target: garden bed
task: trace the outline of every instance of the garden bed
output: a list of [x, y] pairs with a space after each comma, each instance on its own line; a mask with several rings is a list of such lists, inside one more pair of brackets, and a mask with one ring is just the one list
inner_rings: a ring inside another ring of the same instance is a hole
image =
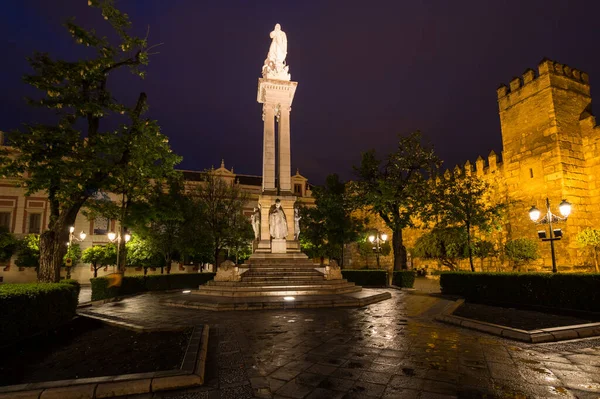
[[466, 302], [454, 311], [453, 315], [475, 320], [523, 330], [533, 330], [574, 325], [578, 325], [600, 321], [598, 318], [586, 317], [585, 318], [566, 315], [560, 315], [528, 310], [503, 307], [471, 303]]
[[46, 334], [40, 335], [3, 349], [0, 359], [0, 386], [46, 381], [63, 380], [179, 369], [188, 345], [191, 330], [160, 332], [136, 332], [105, 324], [100, 321], [83, 317], [78, 317], [69, 323]]

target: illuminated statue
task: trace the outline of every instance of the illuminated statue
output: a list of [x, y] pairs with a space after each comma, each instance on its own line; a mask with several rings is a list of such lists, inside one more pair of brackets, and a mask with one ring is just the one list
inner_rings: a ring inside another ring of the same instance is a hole
[[260, 209], [255, 207], [253, 213], [250, 218], [251, 220], [252, 227], [254, 231], [255, 240], [260, 238]]
[[267, 57], [265, 60], [262, 72], [264, 78], [283, 80], [290, 80], [289, 67], [285, 65], [285, 60], [287, 53], [287, 36], [281, 29], [280, 24], [276, 24], [274, 30], [269, 34], [272, 40]]
[[299, 239], [300, 229], [300, 221], [301, 217], [299, 214], [299, 210], [298, 208], [294, 208], [294, 218], [295, 226], [294, 239], [297, 240]]
[[276, 239], [285, 239], [288, 233], [287, 222], [285, 214], [281, 207], [281, 203], [279, 199], [275, 200], [275, 205], [272, 209], [269, 215], [270, 233], [271, 236]]

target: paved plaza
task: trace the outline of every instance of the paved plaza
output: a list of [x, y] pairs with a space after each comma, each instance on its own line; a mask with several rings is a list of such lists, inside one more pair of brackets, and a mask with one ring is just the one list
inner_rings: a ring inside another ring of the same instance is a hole
[[147, 294], [96, 307], [81, 309], [81, 312], [149, 327], [210, 324], [210, 336], [205, 385], [198, 389], [147, 395], [143, 397], [172, 399], [227, 398], [422, 398], [546, 398], [551, 397], [574, 398], [600, 398], [600, 338], [536, 345], [520, 343], [439, 323], [432, 319], [449, 301], [429, 292], [432, 288], [415, 291], [402, 291], [391, 289], [392, 299], [361, 308], [309, 309], [258, 311], [216, 312], [167, 307], [160, 304], [161, 299], [173, 294]]

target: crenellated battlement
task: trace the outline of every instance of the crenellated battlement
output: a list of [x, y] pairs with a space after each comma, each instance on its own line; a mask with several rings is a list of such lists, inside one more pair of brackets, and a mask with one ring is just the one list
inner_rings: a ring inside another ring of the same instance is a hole
[[577, 83], [587, 86], [589, 91], [589, 75], [586, 73], [563, 64], [545, 58], [539, 63], [537, 72], [529, 67], [521, 76], [514, 76], [508, 85], [504, 84], [500, 85], [497, 90], [497, 95], [499, 100], [518, 92], [529, 85], [537, 83], [541, 79], [550, 75], [565, 77]]
[[475, 169], [471, 161], [467, 160], [463, 166], [457, 165], [451, 170], [447, 169], [444, 174], [444, 175], [448, 177], [452, 174], [457, 175], [465, 175], [470, 176], [474, 172], [476, 176], [481, 177], [487, 175], [501, 172], [502, 168], [502, 162], [493, 150], [492, 150], [487, 158], [487, 163], [480, 155], [475, 162]]

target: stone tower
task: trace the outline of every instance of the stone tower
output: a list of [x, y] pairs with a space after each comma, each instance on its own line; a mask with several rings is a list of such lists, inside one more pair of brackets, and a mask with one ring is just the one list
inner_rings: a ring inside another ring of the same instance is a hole
[[[574, 237], [577, 232], [590, 224], [586, 209], [590, 204], [589, 186], [590, 182], [584, 146], [586, 135], [582, 130], [580, 121], [591, 103], [588, 74], [544, 58], [539, 64], [537, 73], [531, 69], [526, 70], [523, 75], [511, 79], [509, 87], [502, 85], [497, 89], [503, 146], [503, 173], [507, 196], [513, 203], [509, 217], [511, 231], [534, 238], [536, 229], [527, 216], [527, 210], [534, 204], [544, 213], [546, 196], [550, 199], [552, 213], [558, 213], [558, 205], [563, 198], [573, 203], [573, 212], [567, 222], [556, 226], [565, 232], [563, 241], [557, 245], [559, 265], [572, 264], [576, 253]], [[549, 258], [549, 249], [547, 245], [539, 245], [544, 259]]]

